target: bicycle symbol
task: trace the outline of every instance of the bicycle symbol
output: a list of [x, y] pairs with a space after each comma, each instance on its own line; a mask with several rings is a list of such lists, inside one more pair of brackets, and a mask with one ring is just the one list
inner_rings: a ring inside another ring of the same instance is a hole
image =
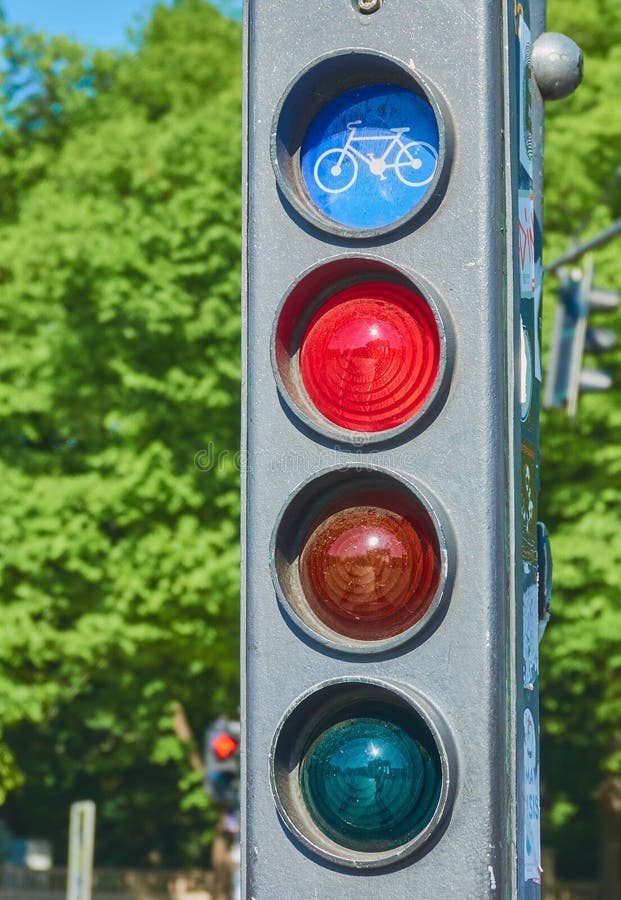
[[[422, 187], [431, 181], [435, 173], [437, 165], [437, 152], [429, 143], [414, 140], [407, 142], [403, 140], [403, 135], [410, 131], [409, 127], [391, 128], [386, 133], [370, 136], [356, 136], [356, 126], [363, 124], [361, 119], [346, 124], [350, 133], [344, 146], [328, 149], [319, 156], [314, 167], [313, 174], [318, 187], [326, 193], [335, 194], [344, 192], [353, 186], [357, 179], [360, 161], [367, 165], [371, 173], [386, 181], [386, 172], [392, 170], [403, 184], [412, 187]], [[364, 142], [388, 142], [386, 148], [381, 156], [376, 156], [372, 151], [365, 154], [354, 145]], [[394, 162], [388, 162], [388, 158], [394, 150]], [[429, 155], [432, 159], [432, 169], [429, 174]]]

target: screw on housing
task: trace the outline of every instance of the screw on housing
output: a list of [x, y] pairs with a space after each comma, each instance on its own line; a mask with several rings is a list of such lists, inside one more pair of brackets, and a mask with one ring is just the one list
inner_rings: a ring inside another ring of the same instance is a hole
[[370, 14], [376, 12], [381, 6], [383, 0], [358, 0], [358, 8], [361, 13], [366, 14]]

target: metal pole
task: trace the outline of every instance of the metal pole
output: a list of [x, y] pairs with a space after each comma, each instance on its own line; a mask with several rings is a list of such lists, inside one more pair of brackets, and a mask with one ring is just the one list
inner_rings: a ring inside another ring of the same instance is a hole
[[575, 261], [589, 251], [601, 246], [612, 238], [621, 233], [621, 218], [610, 226], [589, 240], [574, 247], [565, 254], [547, 266], [545, 272], [554, 272], [562, 266]]
[[69, 851], [66, 900], [91, 900], [92, 892], [92, 877], [94, 850], [95, 818], [95, 803], [91, 801], [83, 801], [71, 804], [70, 813]]

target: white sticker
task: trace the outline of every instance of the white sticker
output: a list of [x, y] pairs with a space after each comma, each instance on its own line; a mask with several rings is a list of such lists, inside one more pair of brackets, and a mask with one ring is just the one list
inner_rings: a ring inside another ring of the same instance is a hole
[[524, 799], [524, 881], [532, 880], [539, 884], [541, 879], [540, 820], [539, 772], [537, 760], [537, 747], [538, 739], [532, 714], [529, 709], [524, 709], [524, 776], [525, 780]]
[[521, 420], [524, 421], [528, 418], [531, 404], [533, 388], [533, 370], [532, 355], [530, 337], [524, 324], [520, 318], [521, 325], [520, 346], [520, 396]]
[[543, 276], [543, 268], [541, 259], [537, 259], [535, 266], [534, 316], [535, 354], [535, 377], [540, 383], [542, 380], [542, 371], [539, 321], [541, 305]]
[[528, 176], [532, 179], [533, 138], [532, 133], [532, 76], [531, 53], [531, 32], [524, 19], [520, 16], [519, 27], [520, 67], [519, 76], [520, 82], [519, 86], [520, 110], [519, 121], [520, 139], [519, 143], [520, 149], [520, 161]]
[[[525, 687], [532, 687], [538, 675], [539, 649], [538, 622], [538, 587], [536, 583], [528, 586], [524, 592], [523, 605], [523, 679]], [[530, 567], [524, 563], [524, 579], [528, 578]]]
[[518, 242], [521, 297], [534, 297], [535, 291], [535, 248], [534, 225], [534, 193], [529, 190], [520, 190], [518, 204]]

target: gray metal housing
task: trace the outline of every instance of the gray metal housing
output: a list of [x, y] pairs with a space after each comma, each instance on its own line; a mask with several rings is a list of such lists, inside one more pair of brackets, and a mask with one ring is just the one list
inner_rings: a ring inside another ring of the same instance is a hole
[[[377, 13], [362, 16], [349, 0], [247, 0], [245, 16], [247, 91], [245, 110], [246, 158], [245, 353], [243, 487], [242, 651], [245, 689], [242, 701], [245, 749], [242, 775], [244, 895], [249, 900], [360, 900], [375, 897], [475, 900], [491, 897], [538, 897], [537, 885], [523, 886], [519, 860], [516, 746], [523, 705], [521, 684], [521, 596], [519, 412], [514, 366], [519, 345], [519, 288], [514, 289], [514, 193], [507, 136], [516, 128], [508, 84], [514, 4], [479, 0], [385, 0]], [[269, 752], [281, 718], [298, 697], [324, 681], [348, 676], [391, 680], [413, 688], [439, 710], [451, 731], [458, 759], [458, 783], [451, 815], [443, 833], [420, 854], [397, 867], [356, 872], [332, 866], [300, 846], [281, 823], [270, 787]], [[274, 525], [287, 501], [307, 478], [335, 466], [379, 466], [418, 486], [424, 496], [437, 499], [450, 524], [446, 546], [455, 570], [450, 597], [440, 626], [385, 654], [349, 655], [313, 641], [281, 613], [270, 571], [270, 544]], [[384, 445], [355, 446], [311, 432], [280, 399], [271, 363], [272, 323], [281, 299], [302, 272], [349, 252], [379, 259], [429, 286], [455, 339], [447, 397], [421, 431], [399, 435]], [[432, 212], [395, 232], [359, 240], [325, 231], [306, 221], [278, 189], [270, 153], [273, 114], [296, 75], [325, 54], [357, 50], [389, 54], [430, 85], [441, 102], [451, 133], [451, 159], [446, 183], [439, 186]]]

